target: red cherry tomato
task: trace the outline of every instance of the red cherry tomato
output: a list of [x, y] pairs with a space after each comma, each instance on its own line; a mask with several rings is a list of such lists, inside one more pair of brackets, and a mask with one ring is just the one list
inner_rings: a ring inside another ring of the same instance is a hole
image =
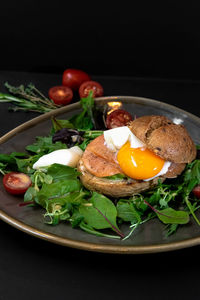
[[192, 190], [194, 191], [192, 191], [194, 195], [198, 198], [200, 198], [200, 185], [198, 185]]
[[71, 101], [73, 97], [73, 93], [71, 89], [71, 88], [64, 86], [55, 86], [49, 89], [49, 98], [53, 100], [55, 104], [60, 105], [65, 105], [71, 102]]
[[6, 191], [12, 194], [17, 195], [24, 194], [31, 185], [32, 184], [31, 180], [29, 176], [23, 173], [17, 172], [11, 172], [4, 175], [3, 180], [3, 184]]
[[82, 83], [80, 87], [79, 88], [79, 92], [80, 98], [82, 98], [87, 97], [90, 91], [92, 90], [93, 92], [93, 97], [99, 97], [103, 96], [104, 91], [102, 85], [99, 83], [95, 81], [87, 81], [83, 83]]
[[67, 69], [63, 72], [62, 81], [62, 85], [70, 87], [73, 90], [78, 90], [80, 86], [83, 82], [88, 81], [90, 80], [90, 76], [85, 72], [81, 70], [75, 69]]
[[119, 109], [112, 111], [113, 112], [107, 114], [106, 122], [106, 126], [109, 130], [110, 129], [118, 127], [127, 125], [129, 122], [133, 120], [133, 119], [130, 113], [126, 111], [121, 109]]

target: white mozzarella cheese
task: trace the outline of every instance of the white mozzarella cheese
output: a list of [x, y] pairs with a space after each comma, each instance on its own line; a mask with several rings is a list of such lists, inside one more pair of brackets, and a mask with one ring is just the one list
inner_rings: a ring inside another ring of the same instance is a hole
[[39, 169], [37, 168], [48, 166], [55, 163], [65, 165], [72, 167], [76, 167], [78, 162], [81, 157], [83, 153], [83, 152], [78, 146], [74, 146], [74, 147], [67, 149], [62, 149], [54, 151], [39, 158], [39, 160], [34, 163], [33, 168], [34, 169]]

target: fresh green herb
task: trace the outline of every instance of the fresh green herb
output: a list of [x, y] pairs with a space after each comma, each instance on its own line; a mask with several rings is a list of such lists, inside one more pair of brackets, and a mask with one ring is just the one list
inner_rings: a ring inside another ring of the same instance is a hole
[[119, 218], [126, 222], [130, 222], [132, 224], [136, 224], [141, 222], [142, 221], [140, 215], [139, 211], [134, 207], [133, 203], [126, 200], [120, 199], [118, 202], [116, 207], [117, 209], [118, 218]]
[[71, 118], [68, 121], [74, 125], [74, 128], [85, 130], [89, 130], [97, 128], [96, 127], [96, 125], [94, 117], [94, 109], [95, 107], [94, 102], [93, 93], [91, 90], [88, 95], [89, 96], [85, 98], [81, 98], [80, 102], [81, 104], [82, 109], [81, 113], [75, 115]]
[[73, 129], [75, 128], [73, 124], [68, 120], [64, 120], [56, 119], [54, 116], [52, 119], [52, 129], [51, 133], [53, 134], [58, 131], [64, 128]]
[[9, 94], [5, 93], [0, 93], [0, 102], [2, 103], [9, 102], [15, 105], [9, 108], [9, 109], [13, 111], [17, 111], [21, 110], [26, 111], [32, 111], [41, 113], [45, 113], [50, 111], [59, 107], [52, 102], [52, 100], [44, 96], [34, 85], [30, 83], [27, 87], [23, 85], [21, 85], [17, 87], [15, 87], [6, 82], [5, 85], [9, 92]]
[[36, 137], [36, 142], [31, 145], [28, 145], [26, 148], [27, 151], [37, 154], [41, 155], [40, 156], [51, 152], [57, 150], [61, 149], [65, 149], [67, 148], [66, 145], [60, 142], [53, 143], [52, 140], [52, 136], [45, 137], [41, 137], [40, 136]]
[[26, 153], [12, 152], [14, 153], [8, 154], [0, 154], [0, 172], [3, 174], [13, 171], [17, 171], [27, 173], [31, 170], [32, 165], [35, 161], [35, 157], [34, 156], [30, 156]]

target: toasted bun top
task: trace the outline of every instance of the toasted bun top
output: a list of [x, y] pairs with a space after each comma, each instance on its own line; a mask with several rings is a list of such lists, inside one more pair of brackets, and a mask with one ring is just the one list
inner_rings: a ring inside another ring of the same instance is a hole
[[158, 116], [152, 115], [150, 116], [144, 116], [140, 117], [129, 123], [128, 127], [140, 140], [146, 144], [147, 148], [154, 152], [166, 161], [170, 161], [176, 163], [188, 163], [195, 159], [197, 152], [195, 145], [184, 126], [175, 124], [170, 120], [164, 116]]

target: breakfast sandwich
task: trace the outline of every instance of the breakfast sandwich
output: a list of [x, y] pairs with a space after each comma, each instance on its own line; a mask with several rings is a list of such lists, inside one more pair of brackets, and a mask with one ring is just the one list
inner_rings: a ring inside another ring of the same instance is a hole
[[158, 184], [158, 179], [162, 182], [167, 178], [174, 178], [181, 174], [185, 168], [187, 163], [192, 162], [196, 156], [196, 149], [195, 145], [184, 126], [176, 124], [164, 116], [158, 116], [152, 115], [150, 116], [143, 116], [131, 121], [128, 125], [107, 130], [101, 135], [88, 144], [78, 164], [78, 171], [81, 173], [80, 178], [84, 186], [90, 190], [114, 197], [121, 197], [130, 196], [152, 188]]

